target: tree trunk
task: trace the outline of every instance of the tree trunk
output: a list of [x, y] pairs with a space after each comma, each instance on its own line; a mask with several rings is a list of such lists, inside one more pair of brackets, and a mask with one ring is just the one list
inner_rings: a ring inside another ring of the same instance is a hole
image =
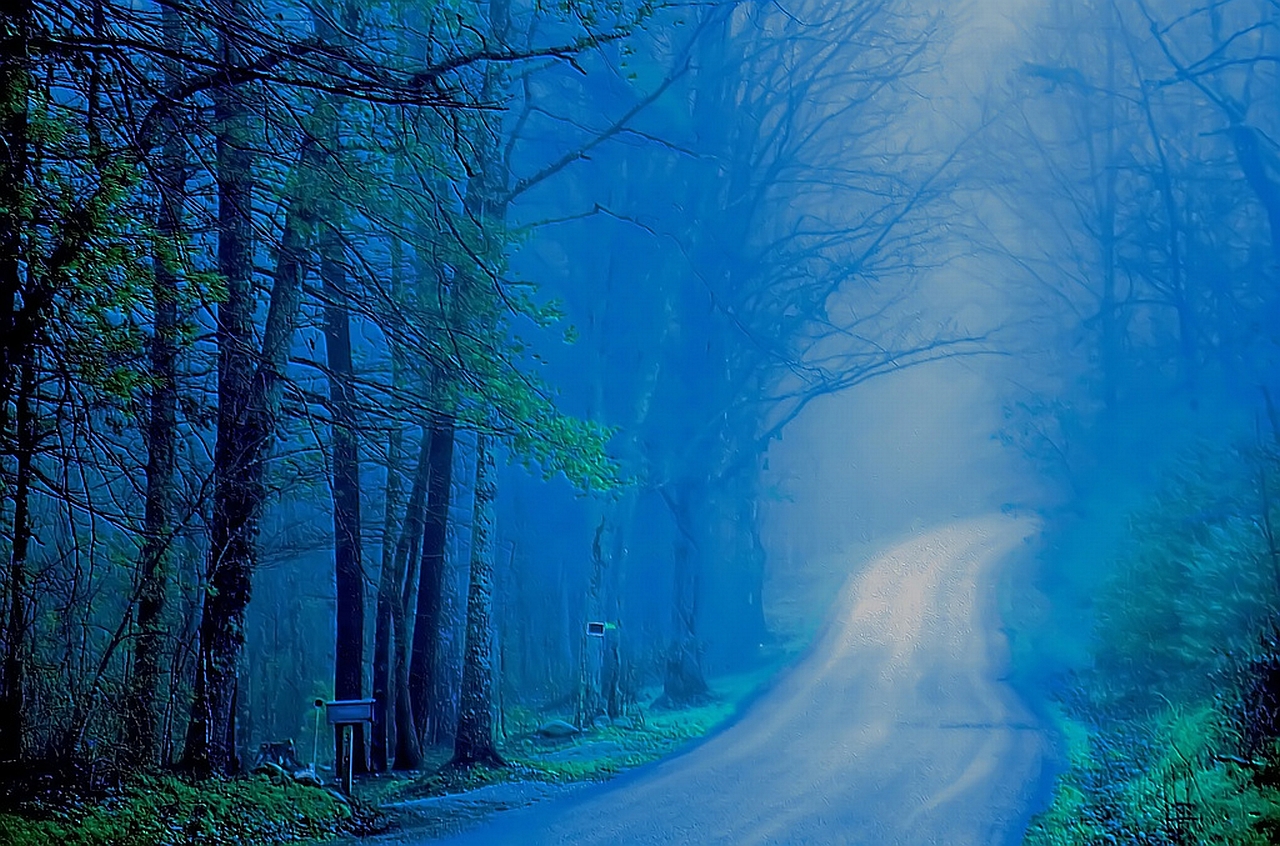
[[394, 646], [390, 659], [393, 688], [390, 692], [395, 718], [395, 746], [393, 767], [398, 770], [415, 769], [421, 764], [421, 747], [412, 709], [410, 691], [410, 644], [413, 638], [408, 618], [410, 605], [414, 600], [414, 585], [416, 573], [410, 564], [416, 560], [422, 537], [425, 517], [424, 508], [429, 480], [432, 435], [430, 427], [423, 428], [416, 470], [407, 505], [404, 526], [396, 548], [392, 590], [395, 595], [392, 610], [392, 623]]
[[664, 677], [664, 690], [660, 701], [664, 707], [680, 707], [701, 702], [709, 695], [709, 689], [702, 668], [702, 649], [696, 630], [698, 588], [696, 571], [690, 559], [691, 545], [686, 539], [680, 538], [674, 543], [673, 636], [667, 658]]
[[664, 707], [679, 707], [703, 701], [709, 693], [702, 665], [702, 646], [697, 633], [699, 586], [698, 567], [690, 559], [694, 549], [694, 526], [685, 497], [690, 496], [687, 492], [674, 496], [664, 491], [663, 496], [675, 520], [679, 533], [673, 549], [672, 638], [667, 657], [664, 678], [664, 692], [659, 701]]
[[[164, 651], [166, 598], [170, 572], [177, 430], [177, 307], [186, 184], [186, 156], [180, 122], [171, 115], [162, 126], [163, 139], [156, 169], [159, 201], [156, 228], [160, 248], [153, 258], [154, 329], [150, 353], [153, 383], [147, 432], [146, 495], [144, 517], [144, 543], [141, 552], [133, 671], [126, 703], [126, 754], [136, 766], [150, 767], [161, 763], [158, 703]], [[162, 8], [165, 47], [180, 52], [184, 40], [181, 20], [176, 9], [166, 6]], [[180, 84], [181, 75], [176, 61], [163, 61], [165, 84], [170, 90]]]
[[[397, 568], [397, 522], [409, 518], [399, 513], [403, 482], [400, 474], [403, 448], [403, 431], [396, 426], [388, 438], [387, 469], [381, 542], [381, 559], [375, 618], [372, 694], [375, 700], [375, 720], [372, 730], [371, 756], [373, 769], [380, 772], [387, 770], [390, 759], [392, 713], [393, 639], [392, 622], [395, 605], [399, 602], [400, 585], [404, 578]], [[403, 294], [403, 244], [397, 237], [390, 244], [390, 283], [392, 301], [398, 301]], [[392, 344], [392, 388], [401, 389], [404, 370], [402, 354], [398, 345]]]
[[[396, 647], [394, 674], [395, 748], [393, 767], [398, 770], [413, 770], [421, 766], [422, 755], [421, 747], [412, 712], [409, 679], [410, 654], [407, 646], [412, 638], [408, 616], [408, 610], [413, 597], [412, 584], [414, 573], [406, 572], [401, 582], [401, 594], [393, 615], [393, 630]], [[411, 556], [407, 555], [401, 559], [403, 569], [410, 569]]]
[[25, 359], [26, 332], [20, 328], [19, 294], [23, 286], [24, 231], [27, 225], [24, 196], [28, 190], [28, 107], [30, 87], [28, 47], [31, 31], [31, 3], [4, 4], [0, 12], [0, 34], [5, 40], [0, 56], [0, 141], [5, 151], [0, 157], [0, 444], [9, 436], [10, 406], [21, 361]]
[[23, 288], [24, 264], [25, 196], [28, 190], [28, 107], [30, 84], [27, 49], [31, 31], [31, 7], [29, 3], [6, 4], [0, 12], [0, 33], [6, 40], [0, 52], [0, 139], [5, 151], [0, 157], [0, 448], [10, 443], [10, 402], [16, 398], [15, 479], [0, 481], [11, 494], [14, 511], [7, 576], [8, 616], [2, 631], [4, 655], [0, 680], [0, 761], [15, 761], [22, 757], [25, 730], [26, 640], [29, 611], [27, 604], [27, 556], [31, 534], [29, 504], [35, 425], [31, 407], [34, 384], [34, 351], [19, 312], [19, 293]]
[[[0, 690], [0, 762], [21, 760], [23, 754], [26, 723], [28, 628], [30, 624], [30, 604], [27, 597], [28, 583], [27, 561], [31, 537], [30, 495], [34, 469], [33, 464], [36, 447], [36, 418], [34, 410], [36, 384], [34, 360], [19, 363], [19, 384], [16, 399], [16, 469], [13, 491], [14, 513], [8, 579], [9, 604], [3, 668], [3, 686]], [[33, 359], [33, 351], [27, 354]]]
[[[195, 694], [184, 764], [196, 773], [230, 773], [234, 768], [234, 716], [231, 708], [238, 662], [244, 641], [244, 617], [257, 558], [256, 546], [266, 495], [266, 467], [279, 410], [285, 372], [300, 305], [308, 240], [316, 225], [315, 197], [304, 192], [289, 198], [256, 368], [252, 351], [252, 192], [251, 157], [245, 141], [251, 127], [243, 93], [233, 88], [219, 93], [218, 181], [219, 185], [219, 268], [226, 280], [227, 298], [218, 310], [219, 402], [207, 592], [203, 603]], [[303, 184], [319, 177], [325, 165], [314, 137], [303, 138], [299, 161]], [[225, 61], [233, 66], [235, 56], [228, 54]]]
[[[320, 248], [322, 282], [325, 298], [325, 333], [332, 421], [333, 511], [335, 547], [336, 621], [335, 668], [335, 694], [338, 699], [359, 699], [363, 697], [364, 625], [364, 590], [362, 557], [358, 443], [353, 401], [354, 381], [344, 259], [339, 233], [331, 224], [324, 226]], [[357, 773], [367, 771], [364, 731], [354, 731], [352, 748], [353, 768]], [[340, 729], [334, 737], [341, 748]]]
[[454, 427], [452, 417], [438, 413], [432, 418], [428, 473], [428, 488], [422, 544], [409, 680], [413, 718], [421, 742], [437, 745], [444, 739], [440, 719], [431, 719], [432, 690], [438, 669], [436, 665], [441, 623], [441, 600], [444, 576], [448, 513], [451, 492], [454, 443]]
[[[217, 265], [226, 287], [225, 300], [218, 306], [216, 333], [218, 349], [218, 411], [214, 466], [214, 496], [208, 560], [208, 585], [203, 604], [193, 713], [188, 731], [185, 764], [198, 774], [227, 773], [233, 769], [233, 746], [227, 743], [233, 719], [232, 702], [237, 662], [244, 637], [244, 609], [248, 602], [257, 528], [253, 519], [257, 509], [253, 466], [261, 445], [245, 424], [253, 381], [252, 343], [253, 299], [253, 159], [249, 144], [252, 127], [249, 93], [243, 86], [227, 85], [214, 92], [214, 114], [218, 223]], [[224, 25], [220, 33], [221, 64], [229, 70], [245, 62], [231, 28], [249, 16], [246, 0], [220, 0], [218, 14]]]
[[381, 561], [376, 604], [373, 667], [372, 694], [375, 700], [375, 721], [372, 728], [371, 755], [373, 770], [381, 772], [389, 767], [389, 731], [391, 719], [392, 614], [398, 595], [395, 562], [395, 521], [399, 519], [398, 510], [402, 487], [399, 471], [403, 437], [400, 429], [394, 429], [389, 438], [384, 510], [381, 543]]
[[493, 723], [493, 633], [492, 618], [494, 570], [493, 553], [496, 489], [495, 470], [491, 444], [492, 436], [481, 432], [477, 439], [477, 458], [463, 672], [452, 766], [471, 766], [477, 764], [505, 766], [496, 748]]
[[[584, 625], [579, 629], [580, 643], [578, 692], [574, 722], [585, 729], [598, 716], [606, 712], [603, 677], [608, 629], [603, 639], [589, 635]], [[587, 621], [605, 622], [606, 598], [604, 594], [605, 572], [608, 566], [606, 547], [608, 543], [607, 531], [612, 515], [612, 504], [606, 504], [594, 534], [591, 550], [592, 568], [586, 603]]]

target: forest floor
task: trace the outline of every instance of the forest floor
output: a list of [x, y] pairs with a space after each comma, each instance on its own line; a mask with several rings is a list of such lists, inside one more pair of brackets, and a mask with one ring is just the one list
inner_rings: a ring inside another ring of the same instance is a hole
[[[1018, 842], [1039, 794], [1049, 739], [1006, 683], [1008, 652], [996, 607], [1001, 564], [1017, 552], [1036, 526], [1026, 521], [991, 517], [945, 524], [889, 548], [849, 578], [814, 646], [727, 728], [673, 757], [629, 772], [607, 784], [571, 787], [524, 783], [495, 786], [420, 805], [422, 818], [452, 821], [439, 829], [411, 827], [390, 838], [399, 843], [425, 843], [491, 815], [492, 819], [447, 842], [454, 844], [646, 844], [650, 843], [931, 844], [987, 846]], [[494, 811], [530, 805], [524, 809], [494, 815]]]
[[[804, 643], [790, 636], [770, 646], [759, 665], [748, 671], [710, 678], [712, 697], [699, 705], [669, 710], [642, 704], [632, 710], [633, 716], [594, 726], [567, 738], [539, 738], [535, 729], [553, 715], [517, 710], [506, 715], [507, 731], [499, 746], [510, 766], [504, 769], [475, 768], [463, 774], [433, 771], [448, 760], [443, 753], [419, 775], [368, 776], [357, 787], [357, 796], [376, 804], [395, 821], [394, 830], [383, 842], [412, 842], [459, 833], [495, 813], [562, 796], [643, 765], [666, 758], [726, 726], [754, 696], [760, 693], [783, 667], [795, 659]], [[644, 704], [659, 699], [661, 687], [644, 690], [639, 698]]]
[[[756, 667], [744, 672], [714, 676], [708, 680], [714, 697], [698, 706], [672, 710], [639, 705], [637, 716], [614, 725], [593, 727], [577, 736], [560, 739], [538, 739], [533, 732], [539, 723], [553, 716], [514, 709], [506, 716], [507, 730], [500, 747], [513, 766], [506, 771], [478, 770], [463, 778], [432, 774], [448, 757], [443, 751], [425, 769], [426, 775], [368, 776], [357, 788], [357, 796], [380, 807], [392, 820], [392, 831], [372, 841], [350, 838], [329, 845], [342, 846], [374, 842], [391, 846], [456, 835], [499, 813], [565, 797], [634, 769], [676, 755], [730, 725], [778, 676], [811, 646], [842, 586], [859, 566], [874, 559], [881, 549], [869, 542], [768, 575], [766, 587], [768, 624], [773, 640], [763, 651]], [[661, 696], [660, 686], [640, 692], [640, 703], [652, 703]]]

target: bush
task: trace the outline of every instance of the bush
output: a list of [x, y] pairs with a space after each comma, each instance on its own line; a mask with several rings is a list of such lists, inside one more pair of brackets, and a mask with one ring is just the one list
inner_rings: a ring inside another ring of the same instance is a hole
[[1030, 846], [1215, 843], [1225, 846], [1260, 846], [1280, 842], [1280, 710], [1280, 641], [1276, 626], [1280, 581], [1271, 528], [1280, 520], [1274, 504], [1279, 500], [1280, 461], [1272, 448], [1201, 449], [1183, 457], [1162, 491], [1130, 519], [1130, 535], [1111, 563], [1111, 574], [1098, 597], [1091, 650], [1092, 665], [1074, 675], [1072, 689], [1061, 693], [1060, 723], [1067, 746], [1067, 768], [1058, 781], [1051, 806], [1034, 820], [1024, 840]]

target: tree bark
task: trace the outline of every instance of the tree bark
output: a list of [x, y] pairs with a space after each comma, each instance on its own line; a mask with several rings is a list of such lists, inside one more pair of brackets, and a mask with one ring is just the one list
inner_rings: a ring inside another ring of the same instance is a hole
[[[185, 753], [185, 764], [198, 774], [229, 773], [234, 767], [233, 744], [226, 743], [233, 724], [232, 702], [237, 664], [244, 637], [244, 609], [249, 600], [251, 571], [255, 560], [257, 495], [254, 464], [261, 446], [246, 424], [253, 380], [252, 332], [253, 324], [253, 198], [255, 190], [249, 139], [252, 129], [248, 91], [243, 86], [225, 85], [214, 93], [214, 115], [218, 222], [217, 266], [226, 287], [225, 299], [217, 309], [218, 383], [217, 432], [214, 459], [214, 494], [207, 567], [207, 588], [202, 607], [194, 704]], [[246, 0], [220, 0], [218, 12], [223, 25], [220, 35], [221, 64], [229, 70], [245, 62], [231, 28], [248, 16]]]
[[[325, 300], [325, 335], [332, 421], [332, 484], [335, 549], [336, 620], [335, 667], [335, 694], [338, 699], [359, 699], [363, 697], [364, 625], [364, 591], [362, 557], [358, 440], [353, 402], [354, 380], [347, 295], [347, 282], [342, 245], [336, 227], [331, 223], [324, 226], [320, 248], [320, 269]], [[354, 731], [352, 750], [354, 771], [361, 772], [368, 770], [364, 731]], [[340, 730], [336, 730], [335, 739], [341, 748]]]
[[32, 532], [30, 508], [31, 483], [34, 471], [33, 462], [36, 449], [35, 374], [34, 352], [29, 350], [29, 360], [18, 363], [19, 384], [16, 399], [16, 468], [13, 491], [14, 513], [7, 589], [9, 603], [3, 669], [3, 687], [0, 691], [0, 761], [17, 761], [23, 757], [26, 721], [28, 630], [31, 614], [28, 596], [28, 556]]
[[0, 158], [0, 446], [9, 435], [10, 407], [26, 335], [19, 325], [19, 293], [23, 286], [23, 234], [25, 227], [24, 196], [28, 189], [28, 106], [30, 85], [28, 47], [31, 25], [31, 7], [29, 3], [5, 4], [0, 13], [0, 118], [0, 142], [4, 145]]
[[421, 543], [425, 518], [424, 509], [430, 473], [430, 454], [432, 435], [430, 427], [424, 427], [421, 439], [416, 470], [406, 508], [406, 517], [394, 557], [394, 571], [391, 589], [395, 595], [391, 619], [395, 644], [391, 657], [393, 688], [390, 692], [395, 718], [395, 746], [393, 767], [398, 770], [415, 769], [421, 764], [421, 745], [412, 710], [410, 690], [410, 644], [414, 638], [408, 618], [410, 605], [414, 600], [414, 585], [416, 573], [410, 564], [416, 560]]
[[[31, 26], [31, 4], [6, 4], [0, 12], [0, 139], [4, 149], [0, 156], [0, 455], [9, 453], [16, 459], [15, 478], [0, 481], [13, 500], [13, 531], [7, 570], [8, 614], [2, 633], [4, 653], [0, 686], [0, 761], [16, 761], [22, 756], [25, 727], [27, 604], [27, 555], [31, 530], [29, 508], [31, 463], [35, 445], [30, 393], [34, 388], [32, 343], [19, 312], [19, 294], [23, 286], [24, 197], [28, 187], [28, 99], [30, 84], [27, 52]], [[16, 398], [16, 437], [10, 442], [10, 403]]]
[[[257, 560], [256, 544], [266, 497], [266, 467], [278, 415], [285, 371], [301, 299], [308, 240], [316, 224], [315, 198], [305, 192], [289, 198], [259, 354], [252, 353], [252, 159], [245, 142], [251, 128], [244, 93], [233, 88], [219, 93], [218, 117], [219, 267], [227, 283], [227, 299], [218, 310], [219, 378], [219, 408], [214, 463], [214, 498], [208, 563], [208, 589], [203, 602], [195, 693], [184, 764], [197, 774], [226, 774], [235, 770], [233, 697], [239, 659], [244, 643], [244, 617]], [[325, 163], [314, 137], [303, 138], [299, 161], [304, 183], [322, 173]], [[229, 67], [236, 64], [233, 48], [227, 47], [224, 59]], [[235, 10], [240, 0], [229, 0]]]
[[696, 625], [698, 610], [696, 598], [698, 590], [696, 569], [690, 561], [690, 544], [682, 538], [675, 541], [674, 562], [673, 638], [667, 657], [661, 701], [665, 707], [679, 707], [702, 702], [710, 692], [702, 668], [702, 648], [698, 638]]
[[[606, 629], [605, 638], [599, 639], [588, 634], [584, 626], [579, 632], [580, 641], [578, 693], [574, 720], [577, 725], [586, 728], [598, 716], [607, 711], [607, 705], [604, 693], [604, 671], [606, 640], [611, 640]], [[595, 531], [591, 548], [592, 566], [586, 601], [588, 621], [604, 622], [606, 604], [605, 589], [605, 572], [608, 567], [607, 529], [613, 516], [612, 504], [606, 504]]]
[[[173, 523], [177, 429], [177, 351], [179, 266], [186, 192], [186, 156], [180, 123], [171, 111], [162, 128], [163, 138], [157, 162], [158, 211], [156, 225], [159, 249], [153, 259], [154, 328], [150, 354], [152, 383], [147, 434], [146, 498], [144, 516], [144, 542], [140, 558], [134, 665], [126, 705], [126, 754], [137, 767], [161, 764], [158, 703], [165, 641], [165, 617]], [[181, 19], [174, 7], [162, 7], [163, 40], [169, 51], [180, 52], [184, 40]], [[163, 63], [166, 87], [175, 88], [182, 82], [178, 63], [167, 59]]]
[[659, 701], [665, 707], [680, 707], [704, 701], [709, 692], [702, 665], [702, 645], [698, 637], [697, 624], [699, 613], [699, 573], [695, 562], [691, 562], [691, 553], [695, 551], [693, 524], [687, 504], [681, 495], [663, 494], [675, 519], [680, 534], [674, 542], [673, 569], [673, 598], [672, 638], [667, 657], [664, 676], [664, 692]]
[[375, 702], [375, 720], [372, 728], [371, 749], [372, 768], [376, 771], [386, 771], [389, 763], [389, 730], [391, 722], [392, 620], [394, 606], [398, 600], [395, 564], [395, 521], [399, 519], [399, 504], [402, 486], [399, 467], [401, 456], [403, 435], [399, 429], [394, 429], [388, 440], [387, 479], [385, 489], [383, 524], [381, 536], [381, 561], [376, 601], [372, 691]]
[[494, 570], [493, 557], [496, 487], [495, 472], [490, 435], [482, 432], [477, 437], [477, 458], [463, 672], [452, 766], [471, 766], [477, 764], [505, 766], [495, 744], [493, 716], [493, 630], [492, 619]]
[[409, 668], [409, 686], [414, 724], [417, 728], [420, 743], [436, 745], [444, 741], [444, 730], [439, 719], [431, 719], [432, 692], [438, 670], [436, 666], [441, 624], [441, 599], [444, 575], [448, 514], [451, 492], [454, 443], [453, 419], [440, 413], [432, 417], [428, 466], [428, 485], [424, 521], [411, 661]]

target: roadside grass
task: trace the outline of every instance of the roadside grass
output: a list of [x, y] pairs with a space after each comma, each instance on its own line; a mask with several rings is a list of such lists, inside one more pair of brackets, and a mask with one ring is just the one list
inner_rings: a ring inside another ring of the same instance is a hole
[[[628, 717], [607, 725], [590, 726], [567, 738], [541, 738], [536, 729], [548, 720], [572, 718], [568, 715], [535, 711], [525, 708], [511, 708], [506, 715], [506, 736], [499, 749], [510, 766], [503, 768], [479, 766], [461, 770], [448, 767], [446, 757], [441, 757], [438, 764], [416, 778], [380, 784], [363, 796], [387, 803], [466, 792], [493, 784], [531, 781], [558, 784], [605, 781], [628, 770], [672, 755], [730, 722], [742, 704], [764, 687], [796, 649], [779, 649], [766, 663], [745, 672], [712, 678], [713, 697], [701, 704], [678, 709], [655, 708], [650, 705], [638, 705]], [[652, 703], [661, 691], [645, 690], [645, 700]]]
[[[1195, 445], [1173, 460], [1142, 500], [1119, 515], [1099, 510], [1055, 539], [1045, 593], [1055, 600], [1058, 613], [1045, 601], [1023, 603], [1021, 615], [1005, 621], [1025, 638], [1013, 651], [1014, 679], [1048, 700], [1041, 705], [1059, 737], [1056, 780], [1024, 836], [1025, 846], [1083, 846], [1098, 843], [1211, 843], [1217, 846], [1266, 846], [1280, 842], [1280, 732], [1276, 693], [1280, 670], [1280, 613], [1276, 612], [1277, 552], [1269, 527], [1278, 523], [1280, 456], [1272, 446], [1243, 442], [1227, 447], [1215, 441]], [[1120, 517], [1121, 532], [1098, 530]]]
[[20, 801], [11, 809], [0, 812], [0, 844], [16, 846], [59, 844], [63, 846], [229, 846], [281, 844], [331, 838], [346, 834], [373, 834], [385, 829], [389, 821], [372, 806], [358, 801], [351, 803], [323, 789], [290, 782], [277, 784], [263, 777], [193, 783], [173, 776], [140, 777], [102, 796], [88, 798], [66, 793]]

